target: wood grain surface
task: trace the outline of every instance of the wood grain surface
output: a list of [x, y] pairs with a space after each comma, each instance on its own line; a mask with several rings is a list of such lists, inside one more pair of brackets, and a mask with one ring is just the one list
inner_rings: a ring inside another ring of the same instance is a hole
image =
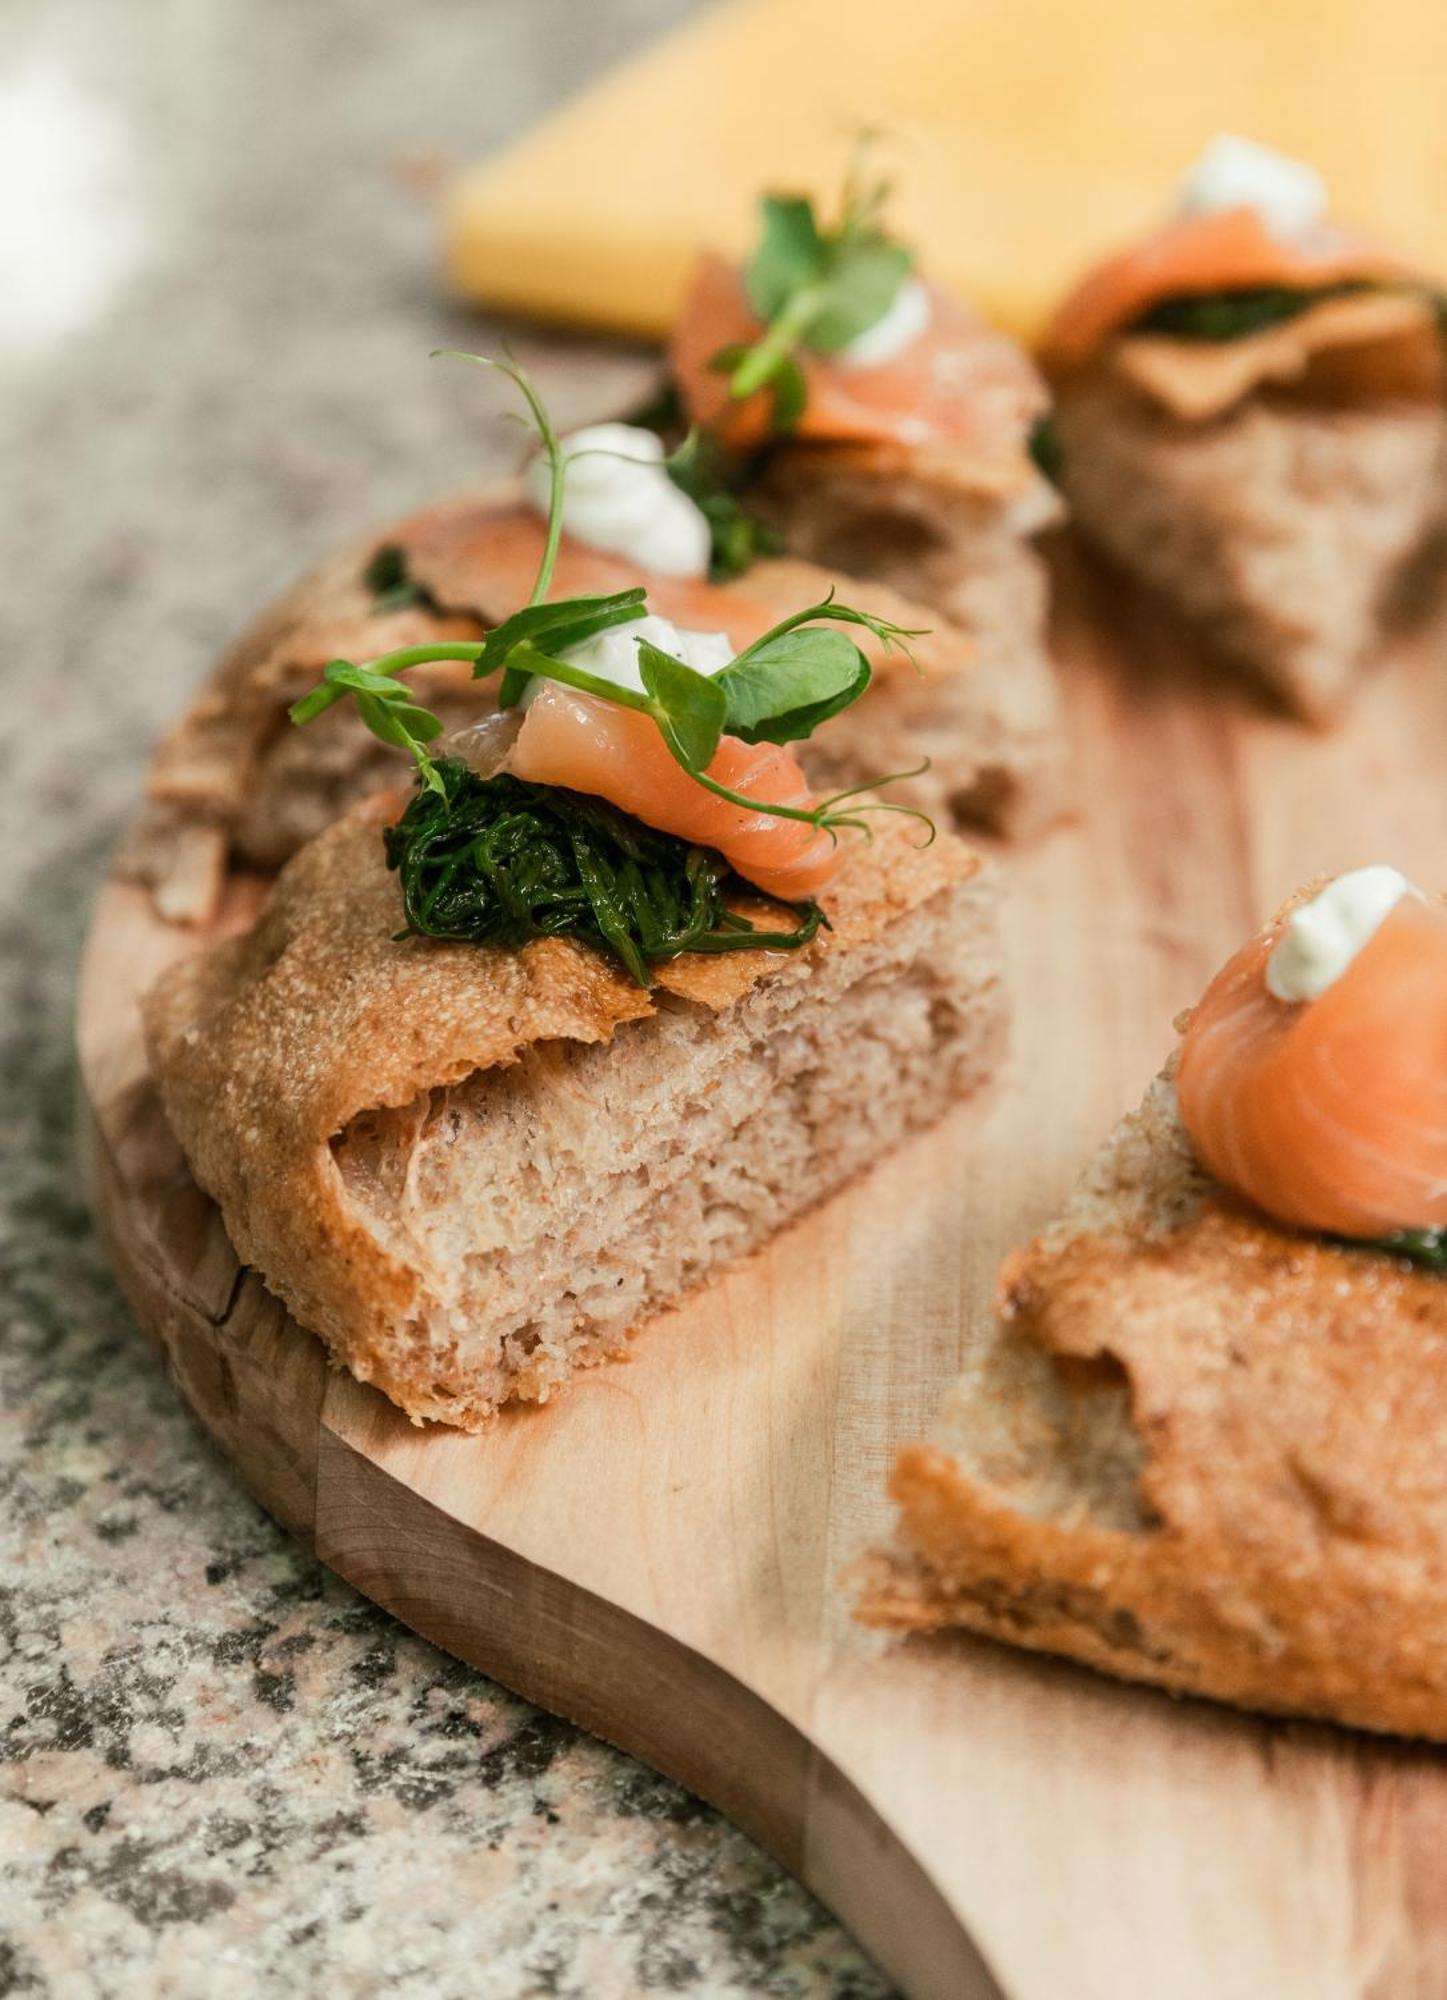
[[[135, 1000], [162, 963], [198, 941], [157, 921], [143, 894], [113, 881], [101, 891], [83, 974], [79, 1029], [97, 1213], [122, 1283], [188, 1403], [257, 1498], [349, 1581], [434, 1641], [681, 1779], [758, 1837], [836, 1911], [908, 1995], [1055, 2000], [1382, 2000], [1447, 1993], [1447, 1765], [1439, 1753], [1316, 1727], [1275, 1724], [1125, 1686], [970, 1640], [889, 1640], [852, 1624], [847, 1565], [889, 1529], [884, 1487], [894, 1448], [921, 1433], [990, 1301], [999, 1256], [1055, 1207], [1090, 1149], [1142, 1089], [1169, 1043], [1171, 1018], [1285, 891], [1318, 872], [1389, 859], [1435, 887], [1447, 881], [1447, 682], [1441, 633], [1421, 638], [1370, 685], [1344, 728], [1317, 736], [1263, 714], [1184, 657], [1151, 611], [1108, 582], [1064, 571], [1058, 648], [1068, 689], [1079, 812], [1067, 828], [1008, 859], [1007, 944], [1015, 1052], [988, 1109], [958, 1113], [718, 1285], [642, 1331], [629, 1361], [593, 1372], [551, 1407], [506, 1415], [483, 1437], [414, 1429], [377, 1394], [326, 1368], [320, 1348], [235, 1260], [214, 1208], [191, 1182], [145, 1072]], [[236, 881], [226, 922], [247, 920], [258, 885]], [[1123, 640], [1104, 642], [1104, 608]]]

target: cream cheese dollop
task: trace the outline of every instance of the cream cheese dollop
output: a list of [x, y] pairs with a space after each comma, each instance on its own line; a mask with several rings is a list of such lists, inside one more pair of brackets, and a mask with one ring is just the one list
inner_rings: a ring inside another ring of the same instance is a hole
[[1275, 236], [1289, 240], [1307, 234], [1324, 220], [1327, 209], [1327, 190], [1321, 176], [1309, 165], [1236, 134], [1222, 133], [1212, 139], [1182, 180], [1178, 205], [1183, 214], [1211, 213], [1242, 207], [1252, 207]]
[[[645, 692], [639, 669], [637, 643], [641, 638], [702, 674], [712, 676], [731, 663], [736, 649], [727, 633], [689, 630], [651, 613], [625, 624], [612, 627], [559, 654], [559, 658], [619, 687], [640, 693]], [[521, 698], [524, 707], [548, 684], [543, 679], [534, 677]]]
[[835, 354], [833, 360], [847, 368], [867, 369], [880, 366], [901, 354], [925, 332], [932, 318], [932, 305], [927, 287], [918, 278], [907, 276], [900, 285], [891, 304], [880, 319]]
[[[661, 440], [650, 430], [611, 421], [583, 428], [560, 440], [567, 463], [564, 480], [563, 525], [568, 535], [600, 551], [622, 555], [648, 572], [662, 576], [705, 577], [711, 562], [711, 537], [708, 521], [697, 505], [673, 482], [662, 462], [665, 453]], [[538, 458], [526, 468], [525, 483], [531, 504], [546, 517], [552, 480], [546, 458]]]
[[1402, 897], [1421, 893], [1395, 868], [1384, 864], [1364, 867], [1340, 876], [1310, 900], [1292, 911], [1265, 968], [1267, 990], [1280, 1000], [1291, 1002], [1313, 1001], [1340, 978]]

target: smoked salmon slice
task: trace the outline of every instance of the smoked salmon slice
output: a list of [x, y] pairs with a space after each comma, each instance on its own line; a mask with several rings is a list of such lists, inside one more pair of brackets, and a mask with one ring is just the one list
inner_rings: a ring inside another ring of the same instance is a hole
[[[873, 366], [849, 366], [836, 357], [798, 352], [807, 392], [804, 410], [789, 435], [806, 440], [966, 447], [982, 455], [1019, 452], [1048, 397], [1036, 370], [1015, 341], [992, 328], [966, 303], [930, 286], [931, 318], [924, 331], [894, 358]], [[772, 402], [767, 388], [739, 401], [731, 396], [726, 377], [711, 364], [722, 349], [757, 341], [764, 328], [749, 306], [738, 269], [714, 254], [702, 259], [669, 343], [672, 370], [690, 420], [737, 452], [760, 448], [770, 437]]]
[[1182, 1117], [1199, 1159], [1210, 1172], [1278, 1221], [1302, 1228], [1370, 1240], [1398, 1230], [1447, 1227], [1447, 909], [1411, 894], [1397, 903], [1342, 974], [1313, 1001], [1290, 1003], [1271, 995], [1265, 968], [1284, 926], [1280, 922], [1245, 946], [1215, 978], [1185, 1028], [1176, 1081]]
[[[769, 896], [788, 903], [812, 899], [833, 879], [842, 858], [842, 841], [815, 825], [741, 808], [709, 792], [676, 763], [652, 717], [554, 683], [544, 683], [533, 698], [503, 766], [521, 779], [599, 796], [651, 826], [721, 853], [737, 873]], [[785, 748], [724, 737], [706, 772], [714, 781], [766, 804], [808, 809], [815, 804], [796, 758]]]
[[1176, 217], [1138, 243], [1110, 257], [1088, 274], [1057, 310], [1042, 340], [1042, 357], [1048, 369], [1061, 370], [1084, 363], [1109, 336], [1130, 325], [1167, 298], [1199, 297], [1257, 287], [1276, 286], [1313, 290], [1344, 282], [1401, 279], [1410, 275], [1403, 264], [1363, 239], [1328, 224], [1291, 239], [1274, 234], [1255, 208], [1244, 206]]

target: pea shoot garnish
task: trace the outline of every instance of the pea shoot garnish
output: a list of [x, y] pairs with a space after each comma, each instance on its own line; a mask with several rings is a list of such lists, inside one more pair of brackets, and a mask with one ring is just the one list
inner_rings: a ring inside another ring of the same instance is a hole
[[839, 217], [831, 227], [821, 223], [808, 196], [766, 195], [761, 201], [762, 235], [744, 270], [745, 294], [765, 330], [753, 343], [722, 348], [712, 365], [727, 378], [731, 396], [738, 401], [767, 388], [772, 396], [774, 429], [785, 432], [797, 422], [806, 401], [806, 382], [798, 357], [801, 349], [823, 355], [837, 353], [878, 323], [888, 312], [913, 266], [911, 251], [889, 238], [879, 217], [890, 190], [887, 182], [866, 176], [863, 146], [859, 147], [847, 173]]

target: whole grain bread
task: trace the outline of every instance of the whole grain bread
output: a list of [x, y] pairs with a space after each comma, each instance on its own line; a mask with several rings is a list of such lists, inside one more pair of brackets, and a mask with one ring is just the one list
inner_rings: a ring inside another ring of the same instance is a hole
[[904, 1450], [893, 1474], [899, 1540], [867, 1566], [863, 1616], [900, 1629], [965, 1628], [1024, 1647], [1066, 1655], [1125, 1678], [1273, 1712], [1309, 1714], [1376, 1729], [1447, 1738], [1447, 1454], [1447, 1284], [1390, 1257], [1281, 1230], [1230, 1197], [1195, 1165], [1167, 1075], [1105, 1145], [1061, 1220], [1003, 1268], [999, 1322], [984, 1335], [948, 1400], [933, 1442]]
[[[369, 735], [349, 703], [336, 706], [303, 732], [288, 725], [286, 711], [334, 656], [362, 659], [433, 639], [473, 638], [528, 600], [541, 544], [541, 523], [512, 483], [489, 493], [438, 503], [340, 555], [291, 591], [229, 652], [186, 716], [160, 745], [150, 776], [147, 805], [122, 854], [122, 872], [151, 886], [164, 913], [177, 921], [206, 922], [216, 907], [226, 870], [234, 863], [272, 871], [352, 802], [386, 783], [396, 755]], [[915, 647], [919, 670], [857, 629], [876, 676], [864, 699], [802, 747], [802, 760], [821, 788], [846, 787], [930, 757], [932, 767], [890, 794], [937, 817], [1004, 829], [1050, 814], [1059, 795], [1063, 757], [1051, 687], [982, 659], [962, 631], [882, 584], [867, 589], [809, 562], [780, 558], [759, 563], [733, 585], [710, 586], [683, 579], [652, 579], [649, 604], [662, 615], [692, 628], [723, 629], [741, 646], [783, 616], [837, 593], [909, 628], [934, 627]], [[493, 685], [473, 683], [467, 664], [437, 663], [412, 670], [408, 681], [451, 729], [491, 711]], [[629, 563], [564, 541], [554, 579], [554, 594], [627, 588], [641, 579]], [[365, 571], [381, 546], [399, 547], [423, 600], [402, 610], [377, 612]]]
[[[1328, 718], [1392, 638], [1416, 617], [1433, 594], [1447, 521], [1447, 412], [1439, 398], [1308, 396], [1256, 386], [1210, 416], [1183, 417], [1159, 399], [1181, 368], [1181, 342], [1141, 339], [1120, 343], [1112, 360], [1059, 384], [1056, 415], [1064, 487], [1080, 533], [1163, 596], [1217, 651], [1291, 712], [1311, 720]], [[1207, 356], [1212, 378], [1198, 387], [1218, 394], [1220, 357]]]
[[1004, 1022], [989, 870], [952, 836], [921, 851], [913, 831], [895, 820], [852, 848], [825, 905], [832, 926], [803, 951], [686, 956], [659, 966], [657, 987], [645, 992], [601, 953], [559, 938], [511, 950], [397, 937], [400, 894], [384, 863], [379, 824], [397, 800], [358, 807], [292, 859], [253, 933], [199, 953], [166, 973], [144, 1006], [149, 1053], [167, 1110], [199, 1183], [217, 1199], [236, 1250], [352, 1373], [376, 1384], [414, 1418], [476, 1428], [510, 1399], [546, 1400], [576, 1368], [618, 1353], [637, 1324], [757, 1246], [994, 1073]]

